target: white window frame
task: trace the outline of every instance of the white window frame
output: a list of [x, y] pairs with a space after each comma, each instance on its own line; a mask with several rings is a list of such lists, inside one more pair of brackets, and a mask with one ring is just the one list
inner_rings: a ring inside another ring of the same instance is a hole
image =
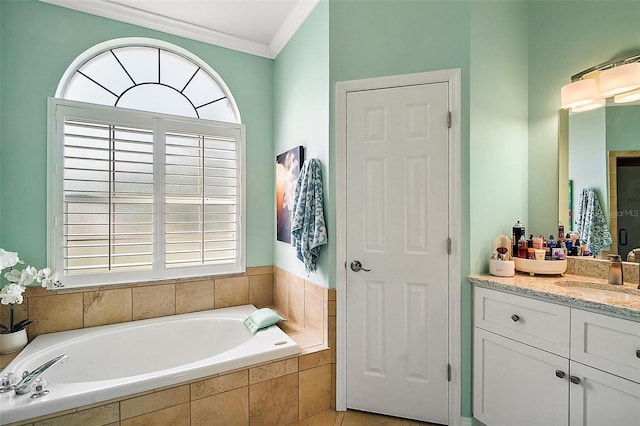
[[[47, 202], [48, 264], [61, 274], [60, 279], [65, 288], [83, 287], [101, 285], [142, 282], [181, 278], [239, 273], [244, 272], [246, 268], [245, 195], [245, 126], [238, 123], [229, 123], [175, 116], [165, 114], [98, 105], [54, 98], [48, 98], [48, 152], [47, 173], [48, 179]], [[153, 129], [155, 136], [154, 145], [154, 250], [153, 269], [148, 271], [114, 272], [77, 275], [62, 275], [64, 270], [63, 178], [64, 132], [64, 122], [65, 118], [88, 119], [97, 119], [101, 121], [127, 125], [145, 126]], [[232, 132], [237, 138], [237, 219], [238, 227], [236, 241], [238, 246], [237, 255], [234, 263], [222, 265], [206, 265], [176, 268], [164, 268], [164, 210], [165, 202], [164, 167], [164, 134], [173, 131], [196, 131], [208, 126], [213, 126]]]

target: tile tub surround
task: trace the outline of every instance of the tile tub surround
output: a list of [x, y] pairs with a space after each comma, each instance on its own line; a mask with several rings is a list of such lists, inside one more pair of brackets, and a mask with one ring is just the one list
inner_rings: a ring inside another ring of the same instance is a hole
[[[569, 284], [576, 282], [584, 282], [586, 286], [603, 289], [618, 289], [622, 287], [609, 285], [607, 279], [588, 277], [580, 275], [565, 274], [564, 276], [554, 275], [537, 275], [532, 277], [528, 274], [518, 273], [512, 277], [500, 277], [489, 275], [471, 275], [467, 279], [475, 285], [542, 299], [547, 301], [593, 311], [635, 321], [640, 322], [640, 300], [626, 300], [614, 297], [603, 300], [592, 300], [578, 289], [572, 288]], [[632, 294], [640, 294], [637, 288], [637, 284], [625, 283], [623, 288]]]
[[[53, 323], [46, 331], [41, 331], [43, 327], [36, 327], [33, 336], [46, 332], [94, 326], [176, 314], [249, 303], [258, 307], [273, 306], [288, 318], [282, 328], [301, 345], [300, 356], [251, 367], [245, 370], [249, 376], [248, 385], [231, 388], [214, 384], [233, 379], [238, 372], [231, 372], [172, 387], [55, 414], [42, 419], [32, 419], [17, 424], [34, 425], [104, 424], [137, 425], [198, 425], [223, 424], [280, 425], [284, 421], [301, 422], [326, 410], [335, 408], [335, 381], [336, 291], [316, 285], [279, 268], [269, 267], [248, 268], [246, 274], [224, 277], [208, 278], [51, 292], [37, 287], [29, 288], [20, 312], [23, 318], [27, 317]], [[287, 411], [278, 411], [272, 415], [273, 398], [259, 397], [264, 390], [285, 395]], [[191, 390], [202, 386], [222, 386], [213, 394], [202, 398]], [[149, 404], [143, 413], [127, 414], [128, 407]], [[0, 355], [0, 369], [4, 368], [17, 354]], [[185, 385], [189, 390], [189, 399], [185, 397]], [[249, 411], [246, 417], [243, 413], [245, 405]], [[227, 422], [227, 416], [238, 416]], [[276, 298], [276, 281], [279, 294]]]
[[330, 350], [324, 349], [307, 354], [282, 359], [173, 386], [142, 393], [21, 422], [12, 425], [54, 426], [81, 425], [118, 425], [123, 426], [150, 425], [218, 425], [231, 426], [236, 425], [275, 426], [291, 424], [310, 418], [331, 409], [331, 377], [332, 371]]

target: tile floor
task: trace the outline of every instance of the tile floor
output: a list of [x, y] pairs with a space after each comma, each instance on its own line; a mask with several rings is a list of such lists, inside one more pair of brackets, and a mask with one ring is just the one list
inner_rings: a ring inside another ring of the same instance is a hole
[[338, 412], [331, 410], [319, 414], [295, 424], [295, 426], [439, 426], [434, 424], [404, 419], [357, 411]]

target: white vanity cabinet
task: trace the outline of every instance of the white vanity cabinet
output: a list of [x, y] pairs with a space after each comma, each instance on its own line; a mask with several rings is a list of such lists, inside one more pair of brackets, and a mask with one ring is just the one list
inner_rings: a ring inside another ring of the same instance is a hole
[[473, 399], [474, 417], [489, 426], [539, 425], [640, 426], [640, 357], [636, 357], [636, 350], [640, 350], [640, 323], [624, 320], [552, 303], [476, 286], [474, 300], [474, 324]]

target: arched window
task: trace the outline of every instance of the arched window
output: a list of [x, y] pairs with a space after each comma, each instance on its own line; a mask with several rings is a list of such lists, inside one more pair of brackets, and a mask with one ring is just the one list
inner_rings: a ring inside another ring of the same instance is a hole
[[244, 229], [244, 131], [235, 102], [224, 82], [207, 64], [185, 50], [167, 43], [146, 39], [124, 39], [103, 43], [81, 54], [69, 67], [58, 86], [57, 97], [49, 100], [49, 158], [50, 168], [49, 203], [49, 261], [62, 275], [63, 286], [71, 287], [242, 272], [245, 266]]
[[155, 40], [135, 38], [125, 38], [111, 41], [97, 45], [80, 55], [68, 69], [61, 81], [56, 93], [56, 98], [80, 101], [112, 106], [227, 122], [240, 123], [240, 115], [230, 91], [215, 71], [196, 56], [185, 50], [171, 44]]

